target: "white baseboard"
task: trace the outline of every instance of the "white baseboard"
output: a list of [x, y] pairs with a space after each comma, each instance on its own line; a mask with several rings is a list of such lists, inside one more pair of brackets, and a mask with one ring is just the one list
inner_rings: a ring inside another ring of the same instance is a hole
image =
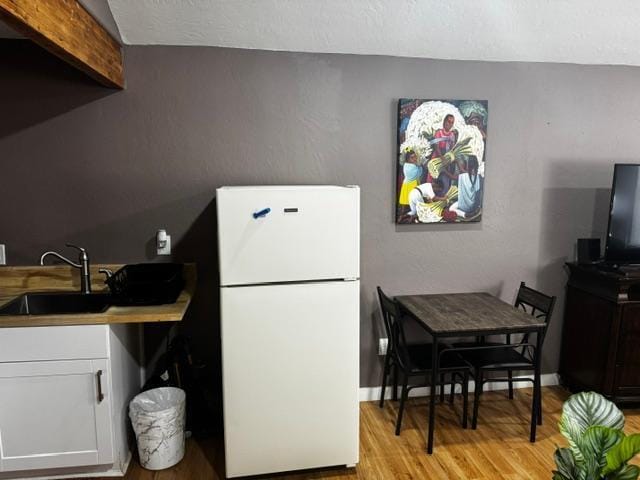
[[[375, 401], [380, 399], [381, 387], [361, 387], [359, 391], [359, 398], [361, 402], [368, 401]], [[541, 386], [553, 386], [559, 384], [558, 373], [541, 374]], [[483, 391], [500, 390], [506, 390], [508, 386], [507, 382], [493, 382], [485, 384]], [[429, 395], [429, 387], [423, 387], [421, 388], [415, 388], [409, 391], [409, 397], [420, 397]], [[525, 388], [533, 386], [531, 382], [522, 381], [524, 382], [514, 382], [514, 388]], [[392, 399], [392, 386], [388, 384], [385, 393], [385, 399]], [[475, 391], [475, 383], [470, 379], [469, 386], [469, 392]], [[445, 389], [445, 393], [449, 392], [448, 385]], [[458, 392], [460, 388], [458, 385]]]

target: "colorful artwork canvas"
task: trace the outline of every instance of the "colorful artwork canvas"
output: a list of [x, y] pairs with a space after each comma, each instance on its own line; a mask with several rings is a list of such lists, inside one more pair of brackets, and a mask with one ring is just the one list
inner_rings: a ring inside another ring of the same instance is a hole
[[485, 153], [488, 113], [488, 102], [481, 100], [442, 100], [400, 99], [398, 105], [398, 151], [396, 203], [396, 224], [409, 224], [479, 222], [482, 216], [482, 205], [485, 175]]

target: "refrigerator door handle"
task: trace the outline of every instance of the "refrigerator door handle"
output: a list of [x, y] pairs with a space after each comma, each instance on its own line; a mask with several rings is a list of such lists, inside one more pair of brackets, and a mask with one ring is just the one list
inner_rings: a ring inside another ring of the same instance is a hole
[[271, 209], [270, 208], [266, 208], [254, 213], [253, 214], [253, 218], [256, 219], [257, 219], [261, 217], [265, 217], [267, 214], [271, 212]]

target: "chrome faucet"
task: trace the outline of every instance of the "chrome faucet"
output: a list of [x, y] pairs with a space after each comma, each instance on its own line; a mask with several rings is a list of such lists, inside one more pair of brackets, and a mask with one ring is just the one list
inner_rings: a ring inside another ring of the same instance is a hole
[[78, 263], [75, 263], [56, 252], [50, 251], [43, 253], [40, 259], [40, 265], [44, 265], [45, 258], [50, 255], [54, 256], [73, 267], [81, 270], [81, 293], [86, 294], [91, 294], [91, 281], [89, 267], [89, 257], [85, 249], [71, 244], [66, 244], [67, 247], [76, 248], [79, 252]]

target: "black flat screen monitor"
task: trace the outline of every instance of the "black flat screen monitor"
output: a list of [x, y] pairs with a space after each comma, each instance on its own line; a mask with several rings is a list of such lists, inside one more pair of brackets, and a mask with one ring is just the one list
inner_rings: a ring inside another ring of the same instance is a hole
[[605, 261], [610, 263], [627, 264], [640, 264], [640, 164], [615, 164], [611, 196], [609, 220], [605, 251]]

